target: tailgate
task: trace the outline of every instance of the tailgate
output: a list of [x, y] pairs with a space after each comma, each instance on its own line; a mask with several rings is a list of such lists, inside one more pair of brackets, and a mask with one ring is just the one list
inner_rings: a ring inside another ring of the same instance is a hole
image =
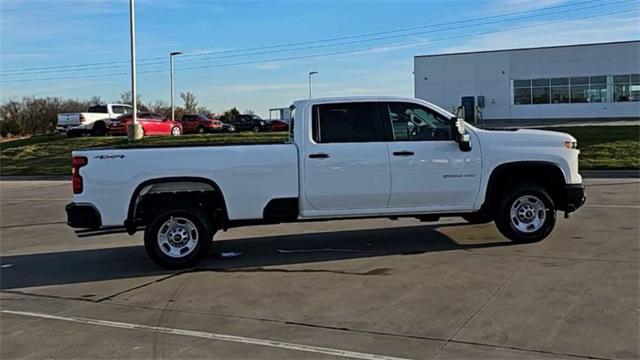
[[80, 114], [78, 113], [60, 113], [62, 114], [58, 114], [58, 120], [57, 124], [60, 126], [71, 126], [80, 125], [80, 121], [79, 118]]

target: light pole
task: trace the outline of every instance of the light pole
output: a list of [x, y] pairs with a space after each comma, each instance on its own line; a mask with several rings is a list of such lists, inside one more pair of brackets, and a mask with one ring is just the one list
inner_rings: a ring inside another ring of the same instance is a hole
[[309, 98], [310, 100], [312, 97], [312, 75], [318, 74], [318, 72], [317, 71], [313, 71], [308, 73]]
[[184, 53], [179, 51], [175, 51], [170, 53], [170, 77], [171, 109], [171, 121], [175, 121], [174, 97], [174, 59], [173, 61], [174, 56], [180, 55]]
[[136, 72], [136, 56], [135, 33], [135, 0], [129, 0], [130, 20], [130, 37], [131, 59], [131, 93], [133, 110], [132, 121], [128, 128], [128, 141], [134, 141], [143, 137], [143, 133], [141, 127], [137, 120], [137, 95]]

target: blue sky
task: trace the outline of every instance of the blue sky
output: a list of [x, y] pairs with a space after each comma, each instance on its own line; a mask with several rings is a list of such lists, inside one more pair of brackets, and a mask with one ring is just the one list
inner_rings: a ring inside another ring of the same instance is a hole
[[[293, 100], [307, 97], [307, 72], [320, 72], [314, 79], [314, 96], [367, 95], [413, 95], [413, 55], [640, 39], [639, 0], [541, 0], [431, 1], [423, 0], [267, 1], [251, 0], [203, 1], [136, 0], [138, 60], [150, 59], [139, 64], [138, 90], [144, 102], [156, 100], [169, 101], [168, 52], [178, 50], [190, 55], [176, 58], [176, 93], [187, 90], [196, 94], [200, 103], [217, 112], [233, 106], [266, 115], [269, 107], [288, 106]], [[0, 0], [0, 100], [28, 95], [85, 98], [97, 94], [107, 101], [115, 100], [130, 87], [128, 73], [129, 46], [128, 0]], [[365, 36], [336, 41], [235, 52], [231, 51], [374, 33], [417, 27], [422, 28], [373, 36]], [[516, 12], [522, 14], [453, 24], [467, 19], [501, 15]], [[101, 65], [66, 67], [70, 65], [101, 63]], [[277, 59], [311, 56], [287, 61]], [[227, 66], [234, 63], [250, 64]]]

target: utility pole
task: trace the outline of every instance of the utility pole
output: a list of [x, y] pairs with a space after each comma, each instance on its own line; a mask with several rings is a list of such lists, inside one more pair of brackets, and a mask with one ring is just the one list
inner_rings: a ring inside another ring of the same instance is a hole
[[175, 121], [174, 95], [174, 59], [173, 61], [174, 56], [180, 55], [184, 53], [179, 51], [175, 51], [170, 53], [170, 85], [171, 107], [171, 121]]
[[143, 137], [142, 129], [137, 120], [137, 94], [136, 71], [136, 54], [135, 31], [135, 0], [129, 0], [130, 20], [130, 36], [131, 58], [131, 91], [133, 111], [132, 118], [132, 122], [128, 128], [128, 141], [134, 141]]
[[318, 74], [318, 72], [316, 71], [311, 71], [313, 72], [309, 72], [308, 75], [309, 99], [313, 98], [312, 97], [312, 75]]

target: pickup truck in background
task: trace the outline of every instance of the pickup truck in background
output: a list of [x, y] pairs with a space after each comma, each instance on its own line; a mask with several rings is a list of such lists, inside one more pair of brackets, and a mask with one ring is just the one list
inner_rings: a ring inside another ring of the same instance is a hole
[[118, 117], [124, 114], [130, 114], [134, 111], [131, 106], [124, 104], [109, 104], [105, 105], [95, 105], [88, 108], [86, 112], [76, 113], [62, 113], [58, 114], [57, 127], [57, 131], [66, 133], [70, 137], [86, 134], [97, 136], [103, 136], [107, 134], [110, 120]]
[[530, 242], [545, 239], [554, 229], [557, 210], [569, 214], [584, 204], [585, 194], [578, 168], [578, 153], [576, 139], [565, 133], [534, 130], [500, 131], [482, 130], [468, 124], [441, 108], [420, 99], [388, 97], [347, 97], [298, 101], [294, 103], [289, 142], [269, 144], [209, 146], [190, 146], [163, 148], [111, 148], [76, 150], [72, 157], [73, 202], [66, 206], [68, 225], [87, 235], [126, 230], [130, 235], [143, 228], [146, 252], [155, 262], [166, 268], [182, 268], [192, 266], [209, 251], [215, 232], [238, 226], [365, 217], [411, 217], [426, 221], [437, 221], [440, 217], [459, 216], [475, 224], [494, 221], [499, 231], [513, 242]]

